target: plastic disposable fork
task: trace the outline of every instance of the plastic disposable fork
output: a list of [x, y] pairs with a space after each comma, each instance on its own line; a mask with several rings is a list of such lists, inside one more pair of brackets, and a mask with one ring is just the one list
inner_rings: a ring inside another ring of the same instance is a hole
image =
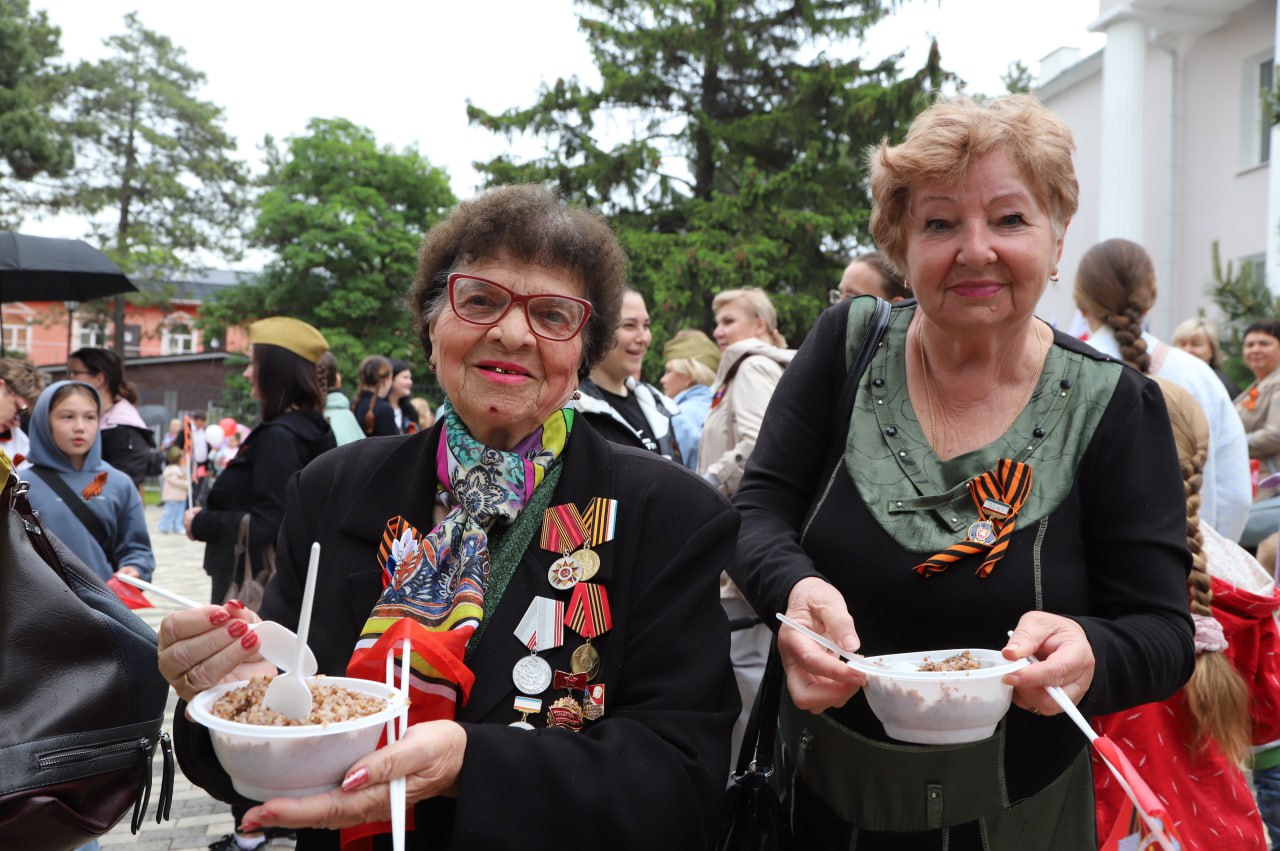
[[[279, 668], [285, 669], [295, 658], [298, 638], [295, 633], [277, 622], [268, 620], [249, 624], [249, 629], [255, 631], [259, 638], [260, 654]], [[123, 573], [117, 573], [115, 577], [127, 584], [190, 609], [198, 608], [204, 605], [177, 593]], [[308, 647], [305, 652], [302, 668], [304, 676], [312, 676], [319, 670], [314, 656]]]
[[[1140, 814], [1147, 826], [1162, 848], [1173, 850], [1176, 847], [1167, 837], [1160, 822], [1152, 818], [1144, 811], [1139, 802], [1138, 797], [1120, 770], [1102, 754], [1102, 761], [1109, 769], [1121, 788], [1135, 805], [1135, 811]], [[1043, 688], [1081, 731], [1091, 743], [1095, 743], [1101, 738], [1095, 731], [1063, 689], [1055, 685], [1047, 685]], [[1027, 655], [1026, 659], [1034, 663], [1041, 661], [1035, 655]], [[1008, 631], [1008, 635], [1012, 637], [1014, 631]]]
[[146, 581], [121, 572], [115, 574], [115, 578], [129, 585], [179, 604], [187, 608], [199, 608], [201, 604], [175, 592], [169, 591]]
[[896, 663], [892, 665], [876, 665], [868, 662], [864, 656], [852, 653], [844, 649], [826, 637], [808, 628], [782, 613], [777, 613], [776, 617], [784, 624], [798, 631], [818, 644], [842, 658], [852, 667], [864, 673], [877, 674], [898, 671], [915, 671], [915, 667], [905, 663]]
[[[407, 779], [402, 776], [393, 778], [390, 783], [390, 797], [393, 851], [404, 851], [405, 843], [405, 834]], [[409, 684], [410, 680], [412, 644], [407, 637], [402, 644], [400, 691], [402, 703], [399, 719], [399, 728], [396, 740], [403, 739], [407, 733]], [[388, 742], [392, 741], [389, 735]]]

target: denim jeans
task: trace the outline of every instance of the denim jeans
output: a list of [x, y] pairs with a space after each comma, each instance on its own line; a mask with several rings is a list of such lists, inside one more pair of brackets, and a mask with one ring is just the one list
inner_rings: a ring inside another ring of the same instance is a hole
[[184, 532], [183, 517], [186, 502], [178, 500], [168, 500], [163, 502], [163, 513], [159, 523], [159, 531], [163, 533], [168, 532], [180, 533]]
[[1272, 847], [1280, 847], [1280, 764], [1271, 768], [1255, 770], [1253, 774], [1255, 793], [1260, 814], [1268, 833]]

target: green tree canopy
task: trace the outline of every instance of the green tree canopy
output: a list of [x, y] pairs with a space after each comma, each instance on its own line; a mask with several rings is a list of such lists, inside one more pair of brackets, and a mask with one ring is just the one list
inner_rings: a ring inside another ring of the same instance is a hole
[[886, 136], [896, 141], [930, 94], [946, 80], [935, 44], [924, 68], [909, 76], [899, 74], [896, 56], [874, 65], [834, 55], [887, 13], [892, 2], [824, 0], [581, 0], [580, 27], [587, 36], [603, 82], [594, 90], [575, 79], [544, 86], [534, 106], [494, 114], [469, 104], [470, 121], [509, 137], [525, 132], [546, 138], [547, 155], [521, 164], [506, 155], [480, 165], [490, 185], [518, 181], [546, 181], [574, 200], [609, 214], [631, 259], [630, 282], [648, 298], [655, 323], [655, 353], [664, 338], [681, 327], [711, 328], [711, 297], [720, 290], [756, 285], [767, 289], [779, 311], [781, 330], [794, 342], [808, 329], [856, 245], [868, 245], [869, 201], [863, 152]]
[[[125, 17], [126, 32], [104, 40], [114, 53], [102, 61], [80, 64], [74, 71], [76, 86], [70, 95], [75, 119], [88, 137], [77, 145], [78, 168], [58, 188], [54, 204], [90, 217], [91, 229], [103, 248], [126, 272], [147, 269], [181, 270], [209, 254], [238, 257], [249, 178], [244, 163], [235, 157], [235, 141], [223, 130], [223, 109], [196, 97], [206, 77], [186, 64], [185, 52], [166, 37], [147, 29], [133, 12]], [[123, 300], [117, 300], [115, 329], [117, 349], [123, 348]]]
[[55, 120], [52, 114], [65, 95], [66, 71], [54, 61], [61, 53], [59, 29], [49, 23], [45, 11], [31, 13], [28, 0], [0, 0], [0, 227], [15, 227], [20, 209], [31, 204], [23, 184], [43, 174], [55, 177], [63, 176], [74, 163], [72, 140], [66, 129]]
[[312, 323], [324, 333], [351, 383], [356, 363], [368, 353], [405, 358], [421, 365], [422, 355], [402, 301], [415, 274], [417, 247], [422, 235], [456, 203], [446, 175], [412, 148], [400, 152], [378, 145], [372, 132], [343, 119], [312, 119], [304, 136], [290, 138], [282, 148], [267, 139], [268, 169], [250, 242], [275, 254], [258, 281], [220, 294], [202, 308], [202, 326], [212, 333], [265, 316], [287, 314]]

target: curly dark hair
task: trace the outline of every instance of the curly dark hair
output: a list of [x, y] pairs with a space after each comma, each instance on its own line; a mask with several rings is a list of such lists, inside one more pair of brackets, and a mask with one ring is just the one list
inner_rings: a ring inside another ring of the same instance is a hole
[[610, 226], [600, 214], [567, 204], [548, 189], [534, 183], [497, 187], [460, 204], [424, 237], [419, 249], [418, 270], [407, 300], [424, 351], [430, 359], [429, 322], [448, 306], [447, 277], [451, 272], [488, 260], [507, 259], [561, 273], [582, 285], [593, 308], [583, 332], [583, 358], [577, 374], [583, 379], [613, 346], [626, 279], [626, 257]]

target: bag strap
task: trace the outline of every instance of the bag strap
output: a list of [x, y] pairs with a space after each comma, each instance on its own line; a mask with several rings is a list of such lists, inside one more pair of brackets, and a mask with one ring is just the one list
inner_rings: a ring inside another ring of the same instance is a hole
[[[736, 768], [737, 775], [752, 771], [765, 774], [771, 773], [780, 697], [784, 674], [777, 646], [776, 629], [771, 644], [764, 674], [744, 732], [743, 744], [739, 752]], [[837, 438], [847, 428], [852, 415], [858, 384], [870, 363], [890, 320], [890, 302], [877, 298], [858, 350], [846, 375], [835, 417], [832, 442], [834, 449], [832, 463], [838, 463], [843, 454], [843, 442]]]
[[52, 469], [33, 465], [30, 470], [60, 496], [65, 504], [89, 532], [103, 551], [109, 564], [114, 565], [109, 537], [99, 518], [95, 515], [81, 496], [77, 493]]
[[[836, 412], [834, 435], [841, 434], [842, 427], [846, 430], [852, 416], [858, 385], [870, 363], [890, 322], [891, 306], [889, 302], [876, 297], [876, 303], [865, 328], [863, 337], [858, 350], [849, 368], [842, 388], [839, 405]], [[839, 454], [843, 455], [843, 446], [837, 441], [833, 440], [833, 445], [838, 447]]]

